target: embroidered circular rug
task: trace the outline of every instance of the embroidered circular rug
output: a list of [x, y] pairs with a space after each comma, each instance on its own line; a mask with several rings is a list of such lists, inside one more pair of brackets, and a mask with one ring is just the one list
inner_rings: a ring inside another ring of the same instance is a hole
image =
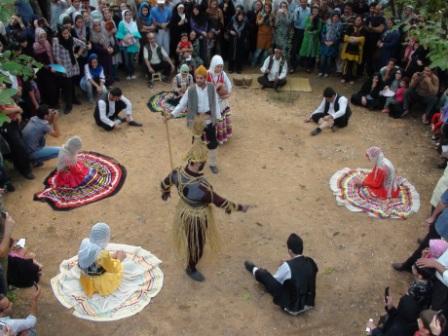
[[34, 195], [34, 200], [46, 202], [55, 210], [68, 210], [92, 203], [114, 195], [121, 189], [126, 177], [126, 169], [113, 158], [94, 152], [80, 152], [78, 155], [78, 160], [84, 163], [90, 170], [88, 177], [89, 179], [79, 186], [74, 188], [66, 187], [58, 187], [55, 182], [56, 169], [51, 172], [44, 182], [45, 188], [43, 191], [39, 192]]
[[353, 212], [364, 212], [373, 217], [380, 218], [407, 219], [412, 213], [416, 213], [420, 207], [420, 200], [419, 195], [414, 186], [406, 179], [400, 176], [396, 177], [400, 192], [398, 197], [385, 200], [377, 198], [370, 194], [368, 189], [359, 185], [359, 181], [364, 179], [371, 170], [359, 168], [357, 169], [344, 168], [336, 172], [330, 179], [330, 187], [336, 197], [337, 205], [344, 206], [349, 210]]
[[[168, 113], [172, 112], [178, 103], [180, 99], [175, 97], [177, 96], [171, 91], [162, 91], [149, 98], [147, 105], [150, 111], [157, 113], [157, 112], [162, 113]], [[186, 117], [186, 112], [181, 114], [178, 118]]]
[[76, 256], [64, 261], [60, 264], [60, 273], [50, 280], [53, 292], [56, 297], [63, 306], [69, 309], [73, 309], [73, 315], [79, 318], [94, 321], [112, 321], [122, 319], [136, 314], [141, 311], [150, 303], [151, 299], [159, 293], [163, 286], [164, 275], [159, 266], [161, 262], [157, 257], [140, 247], [121, 244], [111, 244], [107, 245], [107, 250], [112, 252], [120, 250], [126, 252], [126, 257], [123, 261], [123, 278], [119, 288], [112, 294], [105, 297], [95, 294], [89, 298], [83, 291], [80, 284], [80, 270], [78, 266], [78, 257]]

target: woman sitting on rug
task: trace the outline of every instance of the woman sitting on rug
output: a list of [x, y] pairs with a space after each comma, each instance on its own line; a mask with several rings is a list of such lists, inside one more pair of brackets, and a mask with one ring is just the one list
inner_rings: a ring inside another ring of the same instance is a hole
[[121, 262], [125, 259], [126, 255], [123, 251], [118, 251], [112, 254], [105, 249], [110, 239], [110, 227], [104, 223], [97, 223], [92, 227], [89, 238], [83, 239], [80, 246], [78, 256], [78, 265], [81, 271], [80, 282], [83, 289], [87, 296], [91, 297], [93, 294], [97, 293], [102, 296], [108, 296], [118, 289], [121, 283], [123, 268]]
[[63, 146], [59, 153], [58, 158], [57, 170], [55, 179], [57, 187], [63, 187], [74, 188], [82, 184], [84, 180], [89, 173], [89, 168], [85, 166], [82, 162], [78, 161], [77, 156], [82, 146], [81, 139], [77, 136], [75, 136], [68, 139], [68, 140]]
[[368, 149], [366, 153], [368, 160], [374, 163], [374, 169], [366, 176], [362, 182], [362, 186], [367, 188], [371, 194], [381, 199], [389, 199], [398, 197], [400, 190], [397, 185], [395, 175], [396, 177], [395, 169], [391, 162], [386, 158], [385, 158], [382, 150], [378, 147], [373, 146]]
[[[183, 63], [180, 67], [180, 71], [173, 79], [172, 86], [174, 94], [175, 93], [179, 100], [191, 85], [194, 84], [193, 76], [190, 73], [190, 69], [188, 65]], [[175, 105], [178, 105], [178, 100], [177, 102]]]

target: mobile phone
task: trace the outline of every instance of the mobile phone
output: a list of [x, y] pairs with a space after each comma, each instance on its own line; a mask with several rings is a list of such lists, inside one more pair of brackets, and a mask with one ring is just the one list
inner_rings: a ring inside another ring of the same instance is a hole
[[387, 298], [389, 297], [390, 289], [391, 288], [387, 287], [385, 288], [384, 297], [384, 302], [387, 303]]

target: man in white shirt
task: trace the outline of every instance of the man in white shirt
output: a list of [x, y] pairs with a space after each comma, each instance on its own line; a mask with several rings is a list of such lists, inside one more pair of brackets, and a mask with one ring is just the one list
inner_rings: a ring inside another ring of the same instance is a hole
[[267, 57], [264, 62], [262, 68], [261, 66], [261, 71], [264, 75], [258, 78], [258, 82], [262, 87], [262, 89], [267, 88], [274, 88], [277, 92], [278, 89], [286, 84], [286, 79], [288, 71], [287, 67], [287, 63], [282, 50], [280, 47], [274, 47], [274, 54]]
[[149, 85], [152, 86], [152, 75], [157, 72], [161, 72], [164, 77], [168, 78], [173, 71], [174, 73], [175, 67], [165, 49], [156, 43], [156, 35], [153, 33], [147, 33], [147, 39], [148, 43], [144, 46], [143, 51], [143, 58], [148, 71], [149, 81]]
[[318, 270], [317, 266], [313, 259], [309, 257], [303, 256], [303, 241], [297, 234], [293, 233], [288, 237], [287, 244], [288, 252], [290, 259], [283, 262], [274, 275], [272, 275], [266, 270], [255, 266], [252, 262], [248, 261], [244, 263], [246, 270], [252, 274], [258, 282], [264, 285], [266, 291], [273, 296], [274, 303], [278, 305], [285, 311], [293, 315], [297, 315], [306, 311], [314, 307], [316, 284], [316, 277]]
[[[94, 117], [97, 125], [108, 131], [112, 130], [126, 120], [129, 126], [140, 127], [142, 126], [142, 124], [133, 120], [132, 111], [132, 105], [129, 99], [122, 95], [122, 90], [116, 87], [105, 93], [98, 99], [95, 110]], [[124, 110], [127, 117], [123, 118], [118, 115], [119, 113]]]
[[206, 115], [204, 131], [208, 142], [207, 146], [209, 150], [208, 157], [209, 166], [212, 173], [217, 174], [218, 172], [217, 161], [217, 151], [218, 143], [216, 133], [216, 123], [221, 117], [220, 108], [216, 91], [213, 85], [206, 82], [207, 74], [207, 69], [201, 65], [195, 71], [196, 84], [189, 87], [173, 111], [165, 117], [169, 119], [177, 117], [187, 109], [187, 126], [192, 127], [194, 118], [198, 115]]
[[323, 93], [323, 100], [319, 106], [304, 122], [309, 122], [314, 121], [319, 126], [310, 133], [314, 136], [317, 135], [325, 128], [331, 128], [334, 132], [336, 127], [342, 128], [347, 126], [351, 114], [351, 110], [346, 97], [338, 95], [333, 88], [327, 87]]

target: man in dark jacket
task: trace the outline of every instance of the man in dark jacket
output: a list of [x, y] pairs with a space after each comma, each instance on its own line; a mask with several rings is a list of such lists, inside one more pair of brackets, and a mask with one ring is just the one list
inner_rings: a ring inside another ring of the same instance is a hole
[[313, 308], [315, 303], [316, 276], [318, 271], [318, 267], [312, 258], [303, 256], [303, 241], [297, 234], [293, 233], [289, 236], [287, 243], [288, 253], [292, 259], [283, 262], [274, 275], [270, 274], [267, 270], [256, 267], [251, 261], [245, 261], [245, 266], [248, 271], [253, 274], [256, 280], [264, 285], [265, 289], [273, 296], [274, 303], [280, 306], [283, 310], [292, 315], [297, 315]]

